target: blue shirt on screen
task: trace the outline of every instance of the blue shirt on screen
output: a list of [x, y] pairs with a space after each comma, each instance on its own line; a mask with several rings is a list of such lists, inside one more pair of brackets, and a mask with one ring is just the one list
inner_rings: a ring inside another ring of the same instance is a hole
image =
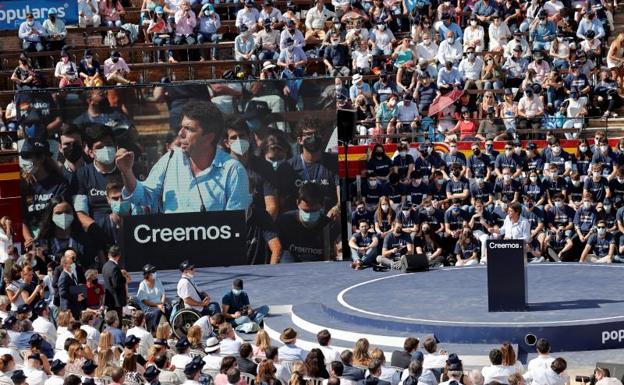
[[136, 187], [133, 193], [129, 194], [125, 187], [122, 192], [123, 198], [128, 200], [134, 205], [150, 207], [152, 213], [158, 212], [161, 195], [163, 200], [161, 213], [199, 212], [202, 204], [198, 190], [198, 185], [206, 211], [245, 210], [251, 202], [251, 196], [249, 189], [248, 175], [242, 164], [217, 147], [212, 165], [199, 173], [193, 178], [188, 158], [181, 149], [175, 149], [165, 174], [170, 154], [166, 154], [153, 166], [145, 182], [137, 181]]

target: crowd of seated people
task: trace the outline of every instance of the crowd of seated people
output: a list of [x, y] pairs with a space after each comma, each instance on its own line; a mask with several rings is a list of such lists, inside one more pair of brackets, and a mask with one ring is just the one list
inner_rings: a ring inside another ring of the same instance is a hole
[[624, 169], [624, 140], [619, 140], [614, 150], [602, 131], [597, 131], [591, 145], [587, 138], [572, 142], [577, 146], [564, 151], [562, 142], [552, 133], [548, 133], [545, 148], [538, 148], [535, 142], [515, 140], [504, 142], [504, 150], [499, 153], [493, 149], [494, 137], [488, 136], [484, 142], [473, 141], [466, 153], [459, 151], [457, 142], [450, 140], [448, 153], [440, 154], [429, 140], [412, 145], [407, 138], [401, 140], [395, 153], [389, 156], [381, 143], [372, 146], [366, 169], [361, 177], [351, 185], [352, 206], [351, 221], [353, 233], [349, 243], [354, 269], [380, 264], [400, 269], [402, 256], [416, 253], [426, 254], [432, 266], [462, 266], [486, 263], [485, 242], [489, 239], [525, 239], [527, 246], [527, 256], [531, 262], [555, 261], [570, 262], [618, 263], [624, 260]]

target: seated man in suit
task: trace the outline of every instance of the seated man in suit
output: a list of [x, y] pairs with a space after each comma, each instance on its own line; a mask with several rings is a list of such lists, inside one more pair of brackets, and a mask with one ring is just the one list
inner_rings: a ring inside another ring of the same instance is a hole
[[355, 381], [359, 381], [365, 379], [365, 371], [359, 368], [353, 366], [353, 352], [349, 350], [344, 350], [341, 354], [341, 360], [344, 366], [343, 371], [342, 377], [349, 380]]

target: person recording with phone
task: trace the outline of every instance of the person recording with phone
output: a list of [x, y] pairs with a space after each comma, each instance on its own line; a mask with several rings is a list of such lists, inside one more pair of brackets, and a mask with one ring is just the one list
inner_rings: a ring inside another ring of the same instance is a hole
[[145, 181], [138, 181], [132, 169], [135, 153], [122, 148], [117, 152], [115, 162], [123, 180], [122, 199], [130, 201], [133, 205], [149, 207], [151, 213], [173, 213], [236, 210], [245, 210], [251, 202], [251, 197], [247, 172], [241, 163], [230, 156], [217, 145], [223, 132], [224, 122], [222, 114], [214, 104], [208, 101], [190, 100], [183, 109], [178, 136], [180, 147], [170, 150], [154, 165]]

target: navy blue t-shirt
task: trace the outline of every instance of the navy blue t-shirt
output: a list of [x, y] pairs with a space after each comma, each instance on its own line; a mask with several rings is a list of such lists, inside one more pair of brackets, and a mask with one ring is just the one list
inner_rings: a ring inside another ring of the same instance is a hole
[[567, 185], [566, 190], [566, 191], [572, 202], [579, 202], [582, 200], [584, 185], [579, 180], [576, 186], [575, 185], [574, 181], [571, 180]]
[[575, 213], [574, 209], [567, 205], [563, 205], [562, 207], [558, 208], [554, 206], [550, 208], [546, 214], [546, 223], [555, 227], [561, 226], [565, 228], [574, 220]]
[[244, 307], [249, 305], [250, 303], [247, 293], [243, 291], [238, 295], [233, 295], [235, 294], [231, 291], [223, 295], [222, 302], [223, 305], [229, 305], [227, 312], [227, 314], [233, 314], [237, 312], [242, 310]]
[[338, 235], [339, 230], [333, 221], [329, 220], [326, 216], [322, 216], [320, 220], [311, 227], [304, 226], [299, 220], [299, 213], [297, 209], [283, 213], [277, 218], [277, 227], [280, 240], [282, 244], [283, 250], [288, 251], [293, 258], [297, 261], [303, 262], [308, 261], [320, 261], [325, 260], [329, 257], [326, 253], [336, 239]]
[[369, 232], [365, 235], [363, 235], [359, 232], [357, 232], [353, 234], [351, 238], [354, 240], [355, 244], [359, 247], [366, 247], [370, 245], [376, 237], [375, 233]]
[[432, 166], [430, 162], [426, 159], [422, 157], [419, 157], [414, 160], [414, 170], [420, 170], [424, 178], [425, 176], [428, 177], [431, 175], [431, 168]]
[[373, 215], [373, 213], [365, 209], [361, 212], [360, 212], [356, 209], [352, 211], [351, 217], [351, 221], [352, 225], [357, 226], [362, 219], [366, 220], [371, 226], [374, 222]]
[[594, 181], [591, 177], [586, 179], [584, 185], [584, 189], [589, 191], [592, 195], [594, 202], [600, 202], [606, 198], [606, 189], [609, 183], [605, 177], [601, 177], [599, 181]]
[[455, 255], [460, 255], [462, 259], [468, 259], [472, 257], [475, 252], [478, 256], [480, 253], [480, 242], [473, 238], [471, 238], [467, 244], [461, 244], [458, 241], [455, 245], [454, 252]]
[[540, 174], [543, 169], [544, 163], [544, 162], [541, 156], [537, 155], [531, 158], [527, 157], [525, 160], [524, 165], [524, 171], [528, 172], [533, 171], [539, 172]]
[[[452, 178], [446, 183], [446, 192], [452, 194], [464, 193], [464, 190], [469, 190], [469, 184], [467, 179], [463, 177], [456, 181]], [[463, 200], [466, 202], [467, 198]]]
[[483, 182], [482, 186], [475, 182], [470, 185], [470, 195], [476, 200], [478, 200], [484, 203], [489, 201], [489, 198], [494, 194], [494, 188], [491, 183], [487, 182]]
[[406, 214], [401, 210], [397, 213], [397, 217], [396, 220], [400, 222], [404, 228], [408, 227], [412, 227], [419, 224], [419, 217], [417, 212], [413, 210], [408, 210], [410, 211]]
[[514, 173], [521, 165], [518, 158], [514, 153], [508, 157], [504, 154], [499, 154], [496, 159], [495, 164], [495, 168], [502, 170], [507, 167], [511, 169]]
[[409, 175], [407, 175], [410, 164], [414, 164], [414, 160], [412, 156], [406, 153], [405, 157], [400, 157], [402, 156], [398, 155], [393, 159], [392, 164], [395, 168], [396, 166], [398, 170], [398, 174], [402, 180], [404, 178]]
[[617, 163], [616, 157], [614, 153], [610, 151], [606, 154], [604, 154], [599, 151], [593, 154], [591, 163], [594, 164], [601, 163], [603, 166], [603, 175], [609, 175], [613, 170], [614, 165]]
[[95, 163], [90, 163], [79, 169], [76, 174], [77, 186], [78, 186], [77, 195], [86, 195], [89, 207], [89, 211], [88, 215], [95, 220], [99, 221], [101, 217], [111, 213], [111, 209], [106, 199], [106, 185], [112, 180], [121, 180], [120, 173], [115, 167], [113, 172], [106, 174], [99, 172], [95, 167]]
[[390, 173], [390, 169], [392, 165], [391, 159], [385, 156], [380, 159], [373, 156], [368, 160], [367, 165], [367, 171], [374, 171], [377, 176], [386, 177]]
[[68, 186], [66, 181], [60, 174], [52, 173], [45, 178], [32, 184], [26, 183], [23, 179], [21, 182], [21, 188], [24, 222], [30, 227], [34, 227], [38, 226], [42, 218], [42, 216], [50, 201], [53, 197], [60, 196], [64, 197], [66, 201], [71, 202], [68, 192]]
[[544, 181], [544, 185], [548, 192], [551, 199], [554, 199], [555, 194], [563, 194], [567, 186], [566, 180], [562, 177], [558, 177], [554, 180], [550, 178]]
[[377, 205], [381, 196], [383, 195], [384, 187], [378, 180], [375, 187], [371, 188], [367, 180], [365, 183], [362, 183], [361, 190], [362, 199], [363, 198], [367, 205]]
[[557, 166], [557, 169], [560, 174], [563, 174], [565, 170], [565, 162], [570, 160], [569, 154], [564, 151], [560, 151], [559, 155], [554, 155], [551, 151], [545, 154], [544, 159], [545, 163], [554, 164]]
[[452, 209], [454, 208], [449, 208], [446, 212], [444, 216], [444, 220], [445, 224], [449, 224], [451, 230], [457, 230], [463, 228], [463, 223], [469, 219], [466, 212], [460, 208], [457, 210]]
[[429, 190], [427, 184], [421, 182], [417, 187], [412, 184], [407, 186], [407, 194], [412, 204], [420, 205], [422, 201], [427, 195]]
[[401, 254], [405, 254], [407, 250], [406, 248], [408, 244], [413, 244], [413, 243], [409, 234], [403, 232], [398, 236], [392, 232], [385, 237], [383, 244], [383, 248], [387, 250], [393, 249], [395, 247], [399, 249], [397, 253], [394, 256], [395, 258], [400, 256]]
[[478, 156], [472, 155], [467, 162], [467, 167], [471, 170], [473, 178], [483, 178], [487, 175], [487, 170], [491, 165], [490, 159], [487, 155], [482, 155]]
[[519, 182], [513, 179], [510, 180], [510, 183], [506, 183], [502, 180], [498, 179], [495, 184], [494, 189], [495, 194], [501, 194], [501, 200], [505, 202], [510, 202], [514, 200], [515, 194], [521, 191], [521, 186]]
[[433, 232], [437, 231], [441, 228], [444, 223], [445, 218], [445, 214], [442, 210], [438, 209], [434, 209], [433, 213], [429, 213], [424, 210], [419, 210], [419, 221], [421, 224], [425, 222], [429, 223]]
[[581, 208], [576, 211], [574, 218], [574, 225], [580, 229], [581, 233], [585, 234], [590, 231], [591, 228], [595, 225], [597, 216], [597, 212], [593, 207], [588, 210], [584, 209], [585, 208]]
[[466, 166], [466, 159], [463, 153], [459, 152], [454, 153], [456, 154], [448, 153], [444, 154], [443, 159], [448, 167], [450, 168], [454, 165], [456, 164], [462, 166]]
[[408, 186], [404, 184], [398, 183], [395, 185], [390, 184], [389, 182], [384, 185], [383, 195], [390, 199], [393, 203], [398, 204], [402, 201], [402, 197], [407, 195]]
[[529, 210], [525, 208], [523, 208], [522, 213], [521, 215], [527, 219], [530, 224], [530, 228], [531, 230], [535, 230], [535, 229], [539, 224], [544, 222], [544, 215], [542, 211], [538, 208], [533, 206], [533, 210]]
[[541, 182], [539, 180], [534, 184], [526, 184], [522, 186], [522, 195], [525, 196], [530, 196], [533, 200], [534, 202], [538, 202], [544, 195], [545, 194], [545, 190]]
[[440, 185], [435, 181], [431, 181], [431, 183], [429, 183], [428, 191], [428, 195], [430, 195], [433, 201], [434, 200], [440, 201], [448, 199], [447, 198], [446, 192], [447, 190], [446, 185], [447, 181], [446, 181], [441, 185]]
[[587, 244], [591, 246], [592, 253], [599, 257], [607, 256], [609, 251], [610, 245], [615, 244], [615, 239], [613, 235], [607, 232], [603, 238], [599, 238], [597, 234], [592, 235], [588, 240]]
[[317, 183], [321, 186], [325, 200], [325, 208], [328, 209], [336, 205], [337, 199], [336, 187], [338, 184], [338, 164], [336, 154], [323, 153], [318, 162], [309, 164], [304, 162], [300, 154], [295, 155], [288, 161], [295, 173], [294, 187], [296, 191], [302, 185], [306, 183]]
[[624, 182], [620, 182], [616, 177], [609, 182], [609, 188], [611, 191], [612, 197], [613, 199], [618, 197], [623, 199], [624, 195]]

